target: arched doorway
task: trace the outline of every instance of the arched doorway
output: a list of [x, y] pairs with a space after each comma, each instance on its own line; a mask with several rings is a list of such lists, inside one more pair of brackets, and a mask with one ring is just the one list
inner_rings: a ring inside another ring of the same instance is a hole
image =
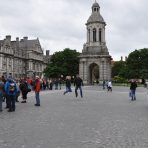
[[94, 82], [98, 82], [99, 80], [99, 76], [100, 78], [99, 73], [99, 67], [96, 63], [92, 63], [89, 68], [90, 74], [90, 84], [94, 84]]

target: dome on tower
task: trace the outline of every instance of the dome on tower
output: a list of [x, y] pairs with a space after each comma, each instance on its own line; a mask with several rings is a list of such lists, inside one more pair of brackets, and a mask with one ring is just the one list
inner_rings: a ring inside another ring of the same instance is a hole
[[94, 7], [99, 7], [100, 8], [99, 4], [96, 2], [91, 6]]
[[92, 6], [92, 13], [88, 20], [87, 19], [87, 23], [85, 24], [96, 23], [97, 22], [105, 24], [105, 22], [103, 18], [100, 13], [100, 7], [98, 3], [96, 1]]
[[92, 14], [87, 21], [87, 24], [99, 22], [101, 22], [105, 24], [105, 22], [103, 18], [100, 14], [96, 13], [97, 14]]

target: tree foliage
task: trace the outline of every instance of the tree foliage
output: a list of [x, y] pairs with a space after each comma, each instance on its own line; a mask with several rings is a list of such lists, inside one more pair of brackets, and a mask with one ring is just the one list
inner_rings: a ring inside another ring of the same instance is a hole
[[148, 78], [148, 48], [146, 48], [142, 49], [136, 50], [130, 53], [127, 59], [127, 76], [130, 78]]
[[113, 77], [118, 76], [129, 79], [133, 78], [142, 79], [140, 78], [148, 79], [148, 48], [146, 48], [142, 49], [136, 50], [130, 53], [126, 61], [125, 62], [123, 61], [115, 62], [115, 63], [112, 69], [112, 75]]
[[122, 72], [123, 74], [123, 70], [124, 70], [126, 66], [126, 62], [124, 61], [119, 61], [115, 62], [113, 67], [112, 68], [112, 77], [113, 77], [121, 75]]
[[60, 77], [61, 75], [66, 76], [66, 75], [70, 75], [72, 76], [77, 74], [79, 69], [79, 59], [78, 57], [80, 53], [75, 50], [72, 50], [68, 48], [67, 48], [62, 51], [57, 52], [52, 55], [50, 62], [47, 67], [44, 71], [45, 75], [49, 77], [55, 78], [56, 77]]

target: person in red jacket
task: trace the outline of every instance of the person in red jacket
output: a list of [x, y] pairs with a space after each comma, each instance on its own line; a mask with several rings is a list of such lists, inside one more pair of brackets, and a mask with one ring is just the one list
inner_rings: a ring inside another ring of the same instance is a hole
[[40, 106], [40, 96], [39, 95], [41, 87], [40, 80], [39, 76], [36, 76], [35, 81], [34, 88], [35, 94], [36, 102], [35, 106]]

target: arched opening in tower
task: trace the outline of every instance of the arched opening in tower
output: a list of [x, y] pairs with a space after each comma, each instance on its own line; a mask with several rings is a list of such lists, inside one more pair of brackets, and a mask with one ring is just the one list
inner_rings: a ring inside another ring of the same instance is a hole
[[92, 83], [97, 82], [99, 81], [99, 76], [100, 78], [99, 73], [99, 67], [96, 63], [92, 63], [89, 68], [90, 72], [90, 84], [94, 84]]

